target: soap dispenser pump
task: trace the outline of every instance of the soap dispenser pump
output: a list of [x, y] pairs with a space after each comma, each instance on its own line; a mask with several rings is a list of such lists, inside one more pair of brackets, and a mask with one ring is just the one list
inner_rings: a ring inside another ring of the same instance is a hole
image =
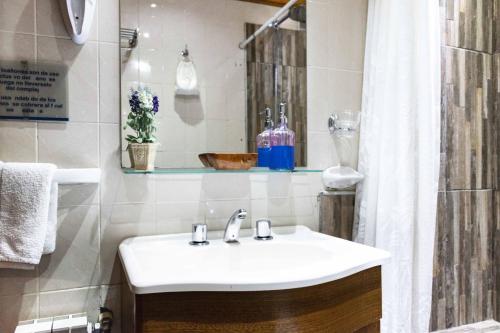
[[258, 158], [257, 165], [259, 167], [269, 167], [271, 155], [271, 137], [274, 125], [272, 118], [272, 109], [267, 106], [260, 114], [265, 116], [264, 131], [259, 134], [256, 139], [257, 145]]
[[77, 44], [84, 44], [88, 39], [92, 26], [94, 16], [95, 8], [97, 5], [97, 0], [59, 0], [62, 14], [66, 29], [72, 40]]
[[270, 169], [277, 170], [293, 170], [295, 166], [295, 132], [288, 128], [288, 121], [286, 115], [286, 103], [282, 102], [280, 105], [279, 115], [280, 113], [280, 123], [273, 131], [271, 137], [271, 150]]

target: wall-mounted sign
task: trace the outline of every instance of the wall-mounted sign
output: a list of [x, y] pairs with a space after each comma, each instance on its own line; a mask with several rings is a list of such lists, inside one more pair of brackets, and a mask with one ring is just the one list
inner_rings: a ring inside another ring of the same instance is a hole
[[19, 119], [36, 120], [69, 121], [68, 111], [67, 76], [68, 71], [67, 66], [59, 64], [32, 63], [16, 61], [0, 61], [0, 119]]

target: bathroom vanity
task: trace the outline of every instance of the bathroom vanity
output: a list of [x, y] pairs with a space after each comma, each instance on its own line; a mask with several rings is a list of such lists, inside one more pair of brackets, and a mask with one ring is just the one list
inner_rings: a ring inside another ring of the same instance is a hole
[[190, 246], [191, 234], [185, 234], [139, 237], [127, 239], [120, 245], [119, 252], [126, 281], [123, 285], [122, 298], [122, 332], [129, 332], [284, 332], [289, 333], [378, 332], [381, 315], [381, 265], [389, 259], [389, 254], [383, 251], [311, 231], [304, 226], [275, 228], [272, 241], [258, 241], [253, 238], [254, 230], [242, 230], [242, 236], [236, 245], [223, 242], [221, 233], [209, 233], [210, 244], [206, 246]]

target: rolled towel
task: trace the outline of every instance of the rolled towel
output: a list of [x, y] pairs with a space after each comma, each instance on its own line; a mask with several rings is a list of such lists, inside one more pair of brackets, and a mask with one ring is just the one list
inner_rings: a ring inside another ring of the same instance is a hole
[[43, 254], [50, 254], [55, 251], [57, 230], [57, 222], [58, 200], [58, 184], [52, 181], [52, 185], [50, 191], [50, 198], [48, 215], [46, 236], [44, 245]]
[[[53, 184], [53, 178], [56, 168], [53, 164], [9, 163], [2, 163], [0, 167], [0, 267], [28, 269], [38, 264], [43, 253], [49, 253], [54, 251], [55, 245], [57, 206], [51, 206], [51, 196], [53, 200], [53, 205], [57, 205], [57, 188], [57, 184]], [[49, 218], [49, 211], [52, 216]]]

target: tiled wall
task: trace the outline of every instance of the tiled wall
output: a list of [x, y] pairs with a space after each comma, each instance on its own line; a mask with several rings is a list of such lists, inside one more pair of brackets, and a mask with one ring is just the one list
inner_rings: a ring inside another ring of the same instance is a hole
[[[338, 164], [339, 159], [334, 147], [333, 139], [328, 130], [327, 125], [328, 118], [332, 113], [346, 110], [361, 111], [361, 96], [364, 61], [364, 52], [367, 10], [367, 0], [308, 0], [307, 5], [307, 80], [308, 84], [307, 97], [308, 118], [307, 131], [308, 152], [307, 157], [308, 164], [323, 169]], [[351, 150], [357, 150], [357, 143], [347, 148]], [[357, 156], [357, 152], [352, 155]]]
[[318, 198], [319, 206], [319, 232], [349, 240], [352, 240], [352, 230], [354, 219], [355, 197], [355, 191], [345, 191], [343, 192], [325, 192], [320, 194]]
[[[47, 256], [35, 271], [0, 270], [0, 333], [10, 333], [18, 320], [87, 311], [95, 315], [98, 305], [105, 303], [113, 309], [119, 321], [119, 272], [116, 252], [119, 242], [126, 237], [159, 233], [188, 232], [192, 222], [207, 221], [210, 229], [221, 228], [232, 211], [238, 208], [247, 208], [251, 214], [250, 220], [263, 216], [270, 216], [275, 224], [303, 224], [318, 229], [318, 213], [316, 197], [321, 188], [320, 174], [238, 175], [124, 175], [120, 168], [120, 159], [118, 25], [118, 0], [98, 0], [98, 11], [90, 39], [84, 46], [77, 46], [69, 40], [64, 29], [56, 0], [0, 0], [0, 58], [55, 61], [63, 61], [69, 65], [70, 123], [0, 122], [0, 161], [52, 162], [61, 167], [100, 167], [103, 171], [102, 184], [61, 187], [57, 251], [53, 255]], [[314, 0], [309, 2], [308, 50], [310, 62], [308, 70], [308, 90], [309, 162], [312, 167], [327, 167], [335, 162], [334, 148], [325, 126], [326, 117], [332, 109], [360, 109], [363, 39], [366, 16], [366, 0]], [[205, 0], [188, 0], [202, 7]], [[235, 0], [226, 0], [228, 5]]]
[[497, 215], [494, 210], [498, 178], [497, 92], [494, 65], [495, 40], [493, 30], [497, 0], [441, 0], [442, 16], [442, 62], [443, 66], [442, 101], [441, 177], [438, 204], [437, 231], [434, 264], [433, 303], [431, 325], [433, 330], [446, 328], [493, 318], [497, 307], [494, 256], [493, 246], [499, 237], [494, 237]]

